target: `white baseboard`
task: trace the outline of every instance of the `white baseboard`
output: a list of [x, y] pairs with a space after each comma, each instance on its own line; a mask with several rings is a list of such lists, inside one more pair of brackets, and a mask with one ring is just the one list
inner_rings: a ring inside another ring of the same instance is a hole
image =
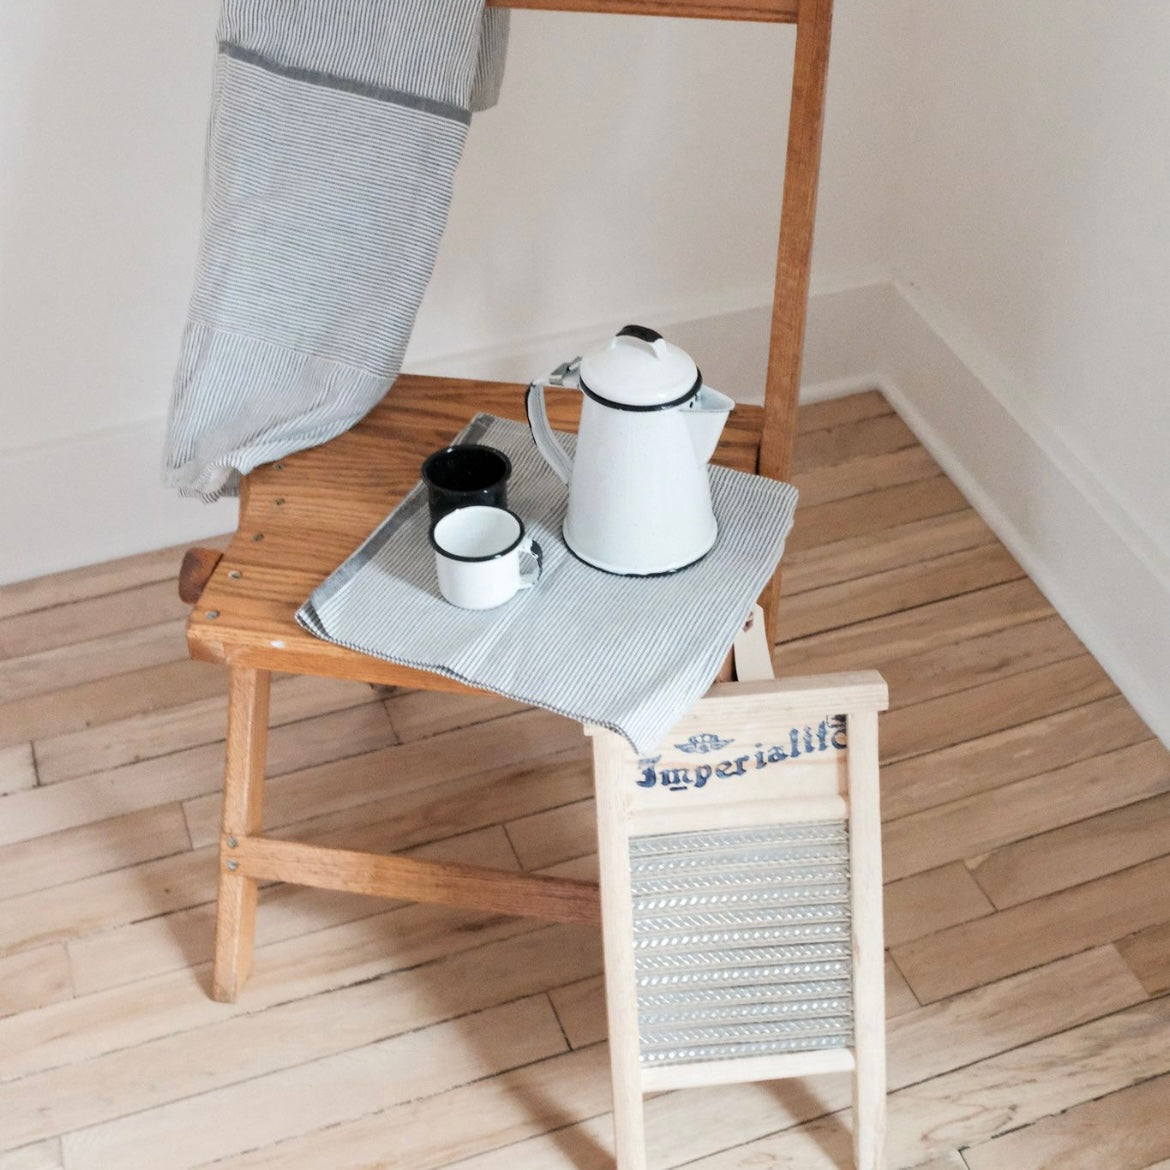
[[[746, 289], [741, 295], [706, 304], [701, 301], [629, 314], [628, 318], [668, 332], [670, 339], [697, 357], [706, 381], [741, 403], [761, 403], [768, 352], [771, 289]], [[801, 401], [814, 401], [873, 388], [881, 326], [881, 304], [874, 294], [889, 284], [868, 279], [811, 293], [803, 369]], [[415, 358], [408, 352], [404, 369], [417, 373], [525, 382], [577, 354], [624, 323], [625, 317], [535, 337], [441, 355]]]
[[[179, 497], [162, 486], [160, 472], [166, 418], [160, 417], [26, 448], [0, 451], [0, 498], [8, 502], [0, 511], [0, 585], [231, 531], [236, 525], [236, 502], [225, 499], [212, 506]], [[633, 315], [670, 332], [671, 338], [701, 357], [707, 379], [741, 401], [760, 401], [766, 358], [769, 314], [766, 289], [750, 289], [722, 301], [688, 303]], [[526, 382], [612, 330], [612, 321], [527, 339], [407, 363], [414, 372]], [[815, 328], [821, 305], [834, 308], [826, 320], [838, 317], [840, 292], [813, 298], [809, 348], [814, 381], [825, 383], [839, 376], [841, 363], [828, 354], [831, 345], [810, 338], [832, 335], [833, 330]], [[846, 394], [854, 385], [841, 384], [828, 390]]]
[[1170, 746], [1170, 561], [1138, 517], [1127, 514], [1100, 475], [1078, 458], [1054, 427], [1031, 412], [1019, 390], [954, 322], [914, 290], [890, 283], [870, 291], [872, 313], [882, 320], [885, 339], [874, 382], [1032, 578], [1159, 738]]
[[[914, 290], [882, 280], [817, 291], [811, 297], [801, 400], [811, 401], [878, 386], [1164, 742], [1170, 739], [1170, 558], [1054, 430], [1027, 409], [1024, 398], [952, 321]], [[178, 498], [160, 485], [159, 462], [165, 423], [161, 418], [24, 450], [0, 452], [0, 498], [10, 502], [0, 513], [0, 584], [209, 536], [235, 528], [235, 503], [227, 500], [211, 506]], [[701, 359], [708, 380], [742, 401], [758, 401], [766, 358], [768, 310], [763, 304], [733, 304], [696, 318], [693, 305], [646, 316]], [[419, 371], [523, 381], [570, 355], [613, 323], [508, 345], [432, 358], [409, 367]]]
[[223, 499], [212, 506], [181, 498], [161, 485], [161, 465], [166, 419], [161, 418], [13, 451], [0, 452], [0, 498], [6, 502], [0, 513], [0, 584], [79, 567], [231, 531], [236, 527], [237, 502]]

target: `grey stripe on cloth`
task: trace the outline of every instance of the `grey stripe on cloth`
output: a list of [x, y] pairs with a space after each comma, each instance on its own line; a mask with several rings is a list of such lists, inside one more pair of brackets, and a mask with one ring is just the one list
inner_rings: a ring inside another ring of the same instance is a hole
[[319, 71], [283, 64], [250, 50], [225, 42], [219, 45], [220, 53], [288, 78], [396, 104], [466, 123], [470, 123], [471, 111], [423, 96], [411, 94], [401, 90], [393, 90]]
[[395, 380], [437, 254], [471, 110], [491, 105], [499, 91], [507, 37], [507, 10], [485, 9], [479, 0], [222, 0], [204, 199], [204, 219], [195, 284], [172, 395], [163, 475], [180, 493], [210, 500], [235, 491], [239, 476], [258, 464], [327, 440], [352, 426], [376, 404]]
[[451, 606], [439, 596], [424, 490], [417, 484], [383, 523], [298, 611], [297, 622], [318, 637], [385, 660], [428, 670], [588, 723], [604, 726], [623, 734], [641, 753], [651, 754], [667, 732], [707, 689], [779, 559], [794, 516], [797, 494], [793, 486], [720, 467], [711, 467], [712, 498], [721, 530], [715, 548], [698, 564], [669, 576], [637, 579], [615, 576], [587, 567], [570, 553], [559, 536], [567, 499], [566, 490], [537, 453], [526, 425], [480, 414], [459, 438], [503, 449], [514, 465], [507, 500], [545, 551], [541, 583], [496, 610], [468, 611]]

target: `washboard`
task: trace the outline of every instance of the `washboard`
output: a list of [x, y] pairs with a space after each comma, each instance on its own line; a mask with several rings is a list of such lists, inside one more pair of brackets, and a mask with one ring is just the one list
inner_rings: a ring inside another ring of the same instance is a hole
[[767, 656], [742, 636], [737, 648], [737, 672], [756, 679], [714, 686], [650, 757], [640, 757], [622, 737], [593, 727], [607, 999], [618, 1170], [645, 1170], [643, 1094], [659, 1090], [852, 1071], [856, 1170], [880, 1170], [885, 1125], [884, 973], [877, 715], [888, 704], [885, 682], [874, 671], [775, 680]]

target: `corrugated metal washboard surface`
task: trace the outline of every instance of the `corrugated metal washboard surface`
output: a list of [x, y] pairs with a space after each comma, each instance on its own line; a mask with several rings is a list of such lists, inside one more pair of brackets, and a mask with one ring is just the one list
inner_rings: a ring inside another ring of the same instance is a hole
[[655, 1066], [852, 1046], [850, 894], [848, 826], [844, 820], [632, 837], [630, 844], [640, 1049], [642, 1064]]

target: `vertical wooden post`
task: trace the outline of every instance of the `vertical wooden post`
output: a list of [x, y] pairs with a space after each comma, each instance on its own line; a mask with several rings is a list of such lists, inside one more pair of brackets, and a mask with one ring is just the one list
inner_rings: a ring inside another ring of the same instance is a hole
[[637, 990], [633, 940], [633, 911], [629, 877], [629, 843], [627, 821], [619, 790], [620, 778], [624, 776], [620, 742], [614, 733], [598, 729], [588, 729], [594, 740], [594, 763], [607, 1012], [613, 1097], [616, 1163], [619, 1170], [647, 1170], [644, 1128], [644, 1112], [637, 1013]]
[[[764, 420], [758, 466], [759, 474], [776, 479], [789, 478], [795, 435], [808, 296], [824, 112], [833, 0], [800, 0], [797, 25], [793, 84], [768, 365], [765, 386]], [[760, 598], [770, 639], [775, 640], [780, 590], [778, 573]]]
[[267, 752], [270, 682], [270, 672], [233, 666], [230, 671], [224, 797], [220, 854], [213, 985], [212, 996], [220, 1002], [235, 1002], [251, 968], [258, 882], [237, 872], [232, 843], [261, 832], [263, 788]]
[[878, 718], [876, 710], [864, 710], [847, 715], [848, 775], [850, 802], [850, 855], [854, 964], [853, 1013], [854, 1020], [853, 1131], [855, 1170], [882, 1170], [884, 1163], [886, 1097], [884, 951], [878, 739]]

